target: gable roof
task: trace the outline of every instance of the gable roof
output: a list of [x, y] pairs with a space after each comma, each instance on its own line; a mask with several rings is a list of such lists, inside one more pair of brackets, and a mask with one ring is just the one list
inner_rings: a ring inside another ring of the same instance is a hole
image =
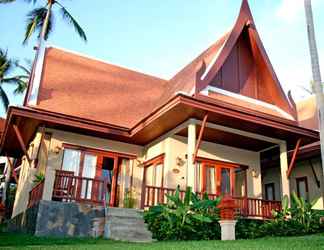
[[[178, 93], [183, 93], [190, 96], [198, 96], [221, 69], [225, 63], [243, 31], [247, 32], [253, 48], [253, 59], [264, 64], [273, 87], [272, 96], [274, 100], [273, 106], [278, 109], [263, 108], [257, 104], [253, 104], [233, 98], [224, 98], [224, 96], [213, 94], [207, 95], [213, 99], [218, 99], [223, 102], [238, 104], [247, 109], [257, 110], [265, 114], [295, 121], [296, 115], [295, 109], [288, 100], [282, 89], [264, 49], [254, 25], [254, 21], [247, 1], [243, 0], [239, 15], [233, 29], [224, 35], [168, 81], [152, 76], [79, 55], [52, 47], [46, 49], [41, 82], [38, 94], [38, 101], [35, 108], [93, 120], [127, 128], [131, 128], [155, 110], [166, 103]], [[282, 114], [281, 110], [287, 113]]]
[[137, 121], [148, 113], [150, 113], [166, 88], [167, 81], [162, 79], [137, 72], [117, 66], [88, 58], [58, 49], [49, 47], [46, 51], [38, 99], [37, 108], [41, 109], [89, 119], [113, 124], [124, 127], [131, 127]]
[[[267, 98], [267, 102], [271, 102], [295, 118], [296, 118], [296, 113], [295, 108], [293, 105], [293, 101], [288, 99], [284, 92], [268, 57], [257, 31], [251, 11], [248, 4], [247, 0], [243, 0], [239, 15], [235, 24], [226, 41], [218, 55], [213, 65], [210, 66], [209, 70], [202, 75], [198, 80], [196, 88], [196, 93], [207, 87], [216, 76], [228, 59], [235, 48], [235, 46], [239, 41], [240, 36], [245, 32], [248, 37], [254, 62], [259, 66], [258, 73], [264, 75], [262, 81], [255, 81], [256, 88], [261, 88], [261, 91], [266, 92], [266, 94], [271, 96]], [[258, 92], [255, 97], [256, 99], [260, 99], [260, 93]], [[268, 86], [262, 86], [267, 82]]]

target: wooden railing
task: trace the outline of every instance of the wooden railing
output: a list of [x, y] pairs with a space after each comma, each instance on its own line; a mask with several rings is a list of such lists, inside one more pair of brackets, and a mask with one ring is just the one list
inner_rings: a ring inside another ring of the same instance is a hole
[[43, 192], [44, 186], [44, 180], [43, 180], [33, 187], [33, 188], [29, 193], [29, 195], [28, 208], [32, 207], [42, 199]]
[[76, 201], [78, 202], [98, 204], [104, 204], [106, 192], [107, 192], [107, 183], [101, 179], [97, 178], [90, 178], [75, 176], [73, 172], [67, 171], [57, 170], [56, 173], [55, 179], [52, 199], [57, 201], [72, 202]]
[[[272, 210], [281, 210], [281, 201], [271, 201], [253, 198], [241, 197], [233, 197], [237, 206], [236, 212], [237, 216], [248, 217], [268, 218], [272, 218]], [[150, 186], [146, 185], [143, 189], [141, 205], [142, 208], [145, 208], [159, 204], [166, 204], [167, 201], [166, 194], [171, 195], [177, 191], [175, 189], [160, 187]], [[208, 194], [210, 199], [214, 199], [219, 196], [215, 194]], [[183, 199], [186, 191], [180, 190], [180, 198]], [[198, 193], [198, 196], [202, 196], [202, 193]]]

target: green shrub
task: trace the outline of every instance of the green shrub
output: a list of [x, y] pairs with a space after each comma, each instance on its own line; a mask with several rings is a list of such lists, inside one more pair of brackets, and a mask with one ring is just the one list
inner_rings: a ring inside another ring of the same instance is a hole
[[219, 212], [217, 206], [220, 202], [220, 198], [211, 201], [206, 194], [205, 194], [201, 200], [196, 194], [192, 192], [190, 187], [188, 187], [185, 193], [184, 201], [181, 200], [179, 188], [178, 187], [174, 195], [167, 195], [167, 205], [159, 205], [152, 207], [147, 211], [145, 212], [144, 217], [149, 229], [152, 233], [154, 238], [158, 240], [200, 240], [219, 239], [220, 237]]
[[263, 220], [251, 219], [239, 218], [236, 224], [236, 238], [239, 239], [252, 239], [259, 238], [265, 236], [263, 231], [261, 229], [262, 225], [263, 227], [264, 222]]
[[282, 210], [274, 213], [274, 220], [268, 221], [260, 227], [260, 231], [269, 236], [292, 236], [305, 235], [309, 234], [322, 232], [324, 229], [324, 224], [320, 220], [321, 215], [317, 211], [312, 209], [313, 205], [318, 201], [307, 202], [302, 198], [297, 196], [293, 191], [292, 195], [291, 208], [288, 207], [288, 198], [284, 197], [282, 204]]
[[125, 209], [126, 208], [134, 208], [136, 203], [136, 199], [134, 198], [135, 194], [134, 195], [135, 191], [132, 189], [129, 190], [125, 192], [123, 203]]

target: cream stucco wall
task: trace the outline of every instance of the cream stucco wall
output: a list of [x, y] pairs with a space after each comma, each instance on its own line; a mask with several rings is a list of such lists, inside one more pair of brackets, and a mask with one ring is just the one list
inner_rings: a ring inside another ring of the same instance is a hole
[[[310, 201], [317, 199], [318, 200], [314, 208], [319, 209], [323, 209], [323, 197], [322, 193], [321, 188], [318, 188], [316, 183], [315, 178], [308, 160], [302, 161], [297, 162], [295, 167], [292, 172], [290, 178], [290, 192], [296, 192], [297, 194], [296, 178], [307, 177], [308, 186], [309, 192], [309, 197]], [[279, 167], [275, 168], [265, 169], [263, 172], [262, 181], [263, 195], [265, 199], [265, 184], [271, 183], [275, 183], [275, 191], [276, 199], [280, 200], [281, 194], [281, 184], [280, 180], [281, 176]], [[319, 158], [315, 158], [311, 160], [317, 177], [320, 181], [320, 186], [324, 185], [323, 176], [321, 166], [321, 162]]]
[[[248, 196], [250, 197], [261, 198], [262, 194], [261, 184], [260, 165], [260, 160], [258, 152], [249, 151], [223, 145], [203, 141], [198, 152], [198, 156], [221, 161], [241, 164], [249, 167], [247, 172], [248, 186]], [[175, 187], [179, 184], [183, 188], [186, 184], [185, 182], [187, 173], [186, 162], [181, 166], [177, 166], [176, 162], [177, 157], [179, 157], [183, 160], [186, 161], [187, 138], [179, 136], [174, 136], [169, 139], [170, 155], [170, 159], [165, 168], [165, 184], [168, 184], [168, 186]], [[180, 170], [179, 174], [175, 174], [172, 170], [175, 168]], [[256, 173], [253, 176], [252, 171]]]
[[[186, 153], [187, 155], [187, 138], [173, 135], [167, 136], [144, 147], [135, 145], [68, 132], [52, 129], [46, 129], [47, 133], [51, 134], [50, 141], [46, 144], [47, 148], [48, 160], [42, 160], [46, 166], [45, 181], [43, 199], [49, 201], [52, 197], [53, 187], [55, 176], [55, 170], [60, 169], [63, 156], [63, 144], [66, 143], [91, 148], [136, 155], [138, 157], [130, 163], [133, 167], [133, 186], [136, 192], [137, 206], [140, 206], [140, 198], [142, 186], [143, 170], [143, 165], [142, 163], [164, 153], [165, 154], [164, 163], [164, 187], [174, 188], [179, 184], [183, 190], [186, 186], [187, 170]], [[247, 176], [248, 182], [248, 197], [262, 198], [262, 190], [260, 168], [260, 157], [258, 152], [255, 152], [227, 146], [203, 141], [198, 152], [198, 156], [222, 161], [236, 163], [248, 166]], [[32, 185], [32, 176], [35, 173], [29, 173], [29, 176], [23, 174], [19, 184], [16, 202], [15, 214], [24, 210], [27, 206], [28, 194]]]
[[[43, 161], [40, 161], [38, 165], [41, 167], [35, 168], [35, 160], [37, 156], [38, 149], [40, 145], [41, 137], [42, 135], [40, 131], [38, 131], [35, 136], [35, 137], [31, 142], [28, 147], [28, 154], [31, 160], [31, 164], [28, 163], [27, 158], [23, 156], [21, 165], [19, 181], [17, 187], [16, 195], [14, 205], [12, 216], [13, 217], [22, 212], [27, 208], [29, 197], [29, 193], [35, 185], [34, 180], [36, 174], [40, 173], [44, 170], [44, 166], [42, 166]], [[41, 146], [44, 147], [44, 145]]]
[[[111, 140], [103, 139], [95, 137], [87, 136], [74, 133], [51, 129], [47, 129], [46, 131], [52, 134], [51, 139], [50, 148], [48, 154], [48, 159], [45, 180], [45, 184], [43, 196], [43, 200], [51, 200], [52, 197], [53, 187], [55, 176], [55, 170], [60, 169], [61, 167], [63, 156], [63, 145], [64, 143], [96, 149], [114, 152], [124, 153], [129, 154], [136, 155], [140, 160], [142, 157], [143, 146], [140, 146]], [[142, 168], [137, 164], [141, 161], [132, 160], [131, 164], [133, 167], [133, 186], [135, 190], [137, 203], [139, 204], [140, 200], [142, 172]]]

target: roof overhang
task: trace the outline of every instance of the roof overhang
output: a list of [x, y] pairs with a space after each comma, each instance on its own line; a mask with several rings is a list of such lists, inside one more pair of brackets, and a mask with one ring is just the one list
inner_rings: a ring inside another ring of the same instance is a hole
[[[145, 145], [190, 119], [202, 120], [205, 114], [208, 112], [208, 122], [231, 128], [282, 140], [287, 142], [288, 149], [293, 149], [298, 139], [302, 139], [303, 145], [315, 142], [319, 140], [319, 132], [298, 126], [296, 122], [268, 115], [223, 102], [218, 102], [214, 99], [203, 96], [190, 97], [182, 94], [178, 94], [139, 122], [132, 128], [119, 127], [109, 124], [81, 118], [64, 115], [34, 108], [20, 107], [10, 107], [4, 133], [1, 142], [1, 154], [16, 157], [21, 156], [22, 152], [17, 141], [12, 125], [16, 124], [22, 133], [24, 142], [29, 143], [39, 126], [43, 125], [49, 128], [61, 129], [67, 131], [125, 142], [140, 145]], [[212, 134], [221, 133], [216, 129], [210, 128], [203, 138], [203, 140], [217, 140]], [[233, 146], [239, 146], [234, 136], [232, 140], [227, 140], [226, 144], [233, 142]], [[257, 143], [257, 141], [248, 141], [251, 145]], [[264, 144], [261, 148], [269, 146], [271, 144]], [[220, 141], [226, 134], [222, 136], [218, 137]], [[254, 149], [260, 149], [258, 146]]]

